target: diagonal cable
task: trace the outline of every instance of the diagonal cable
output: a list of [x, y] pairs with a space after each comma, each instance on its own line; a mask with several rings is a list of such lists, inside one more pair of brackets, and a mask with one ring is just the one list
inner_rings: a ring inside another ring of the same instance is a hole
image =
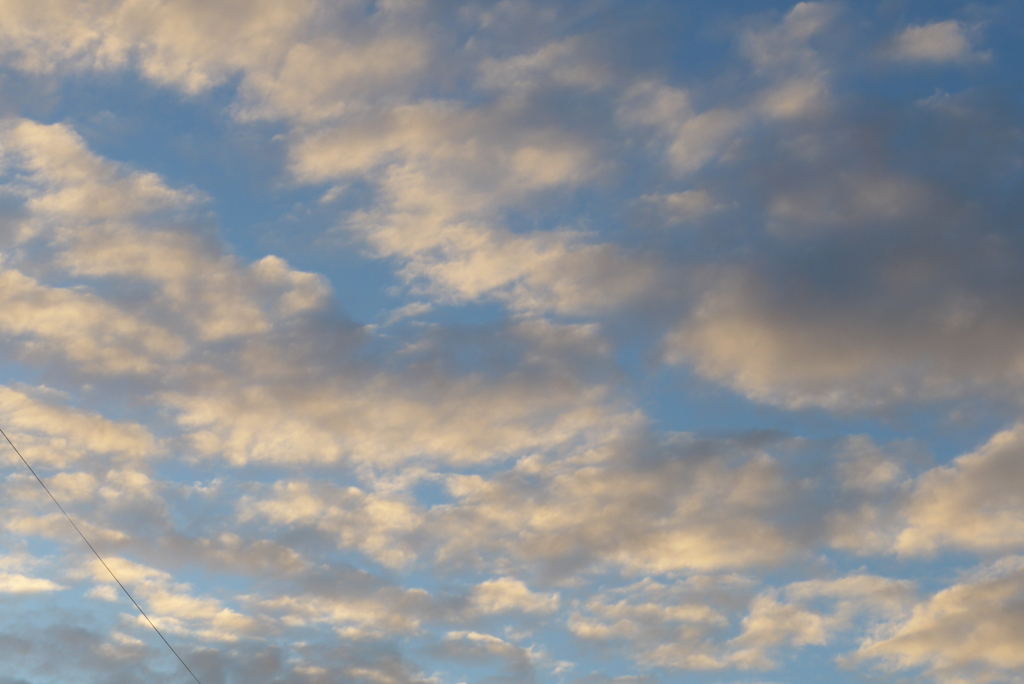
[[202, 683], [164, 636], [108, 565], [49, 489], [4, 431], [0, 428], [0, 432], [34, 477], [99, 561], [156, 633], [198, 684]]

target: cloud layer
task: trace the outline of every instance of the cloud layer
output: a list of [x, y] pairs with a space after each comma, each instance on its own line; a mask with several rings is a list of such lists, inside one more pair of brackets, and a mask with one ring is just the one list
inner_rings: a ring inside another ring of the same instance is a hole
[[[456, 684], [474, 682], [748, 682], [875, 677], [939, 683], [1024, 681], [1020, 605], [1024, 544], [1021, 277], [1022, 110], [1013, 86], [1023, 16], [1012, 6], [818, 2], [726, 9], [707, 3], [436, 2], [429, 0], [250, 2], [0, 0], [0, 383], [0, 424], [203, 682]], [[0, 484], [0, 653], [8, 683], [188, 680], [128, 605], [12, 451]]]

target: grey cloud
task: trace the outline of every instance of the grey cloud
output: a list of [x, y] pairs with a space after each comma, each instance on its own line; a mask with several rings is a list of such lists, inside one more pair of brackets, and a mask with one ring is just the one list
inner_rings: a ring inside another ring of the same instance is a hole
[[584, 677], [571, 680], [574, 684], [655, 684], [658, 680], [653, 676], [649, 675], [612, 677], [602, 674], [593, 673]]
[[898, 172], [885, 162], [884, 142], [862, 122], [845, 125], [846, 134], [805, 131], [796, 139], [776, 138], [763, 152], [772, 154], [770, 183], [758, 182], [770, 212], [765, 235], [755, 241], [762, 255], [743, 264], [706, 271], [700, 303], [666, 341], [666, 358], [671, 362], [692, 364], [702, 375], [728, 385], [752, 399], [794, 408], [818, 406], [839, 410], [1011, 390], [1019, 384], [1018, 313], [1009, 293], [1016, 290], [1021, 251], [1013, 228], [1020, 215], [1019, 201], [999, 183], [989, 187], [961, 176], [961, 168], [976, 168], [979, 178], [1018, 174], [1012, 161], [1021, 141], [1002, 114], [979, 102], [961, 114], [944, 113], [916, 104], [901, 110], [901, 127], [915, 122], [928, 133], [913, 150], [916, 157], [901, 156], [910, 168]]
[[404, 657], [389, 643], [378, 644], [354, 643], [325, 648], [303, 645], [296, 649], [307, 660], [303, 665], [293, 666], [287, 681], [308, 682], [312, 684], [325, 684], [339, 682], [346, 684], [434, 684], [435, 678], [424, 675], [416, 664]]
[[[150, 668], [144, 656], [152, 655], [154, 651], [117, 651], [104, 649], [104, 636], [83, 627], [72, 625], [51, 625], [37, 628], [27, 627], [15, 635], [8, 633], [0, 635], [0, 651], [6, 663], [17, 663], [19, 669], [27, 670], [31, 681], [37, 677], [90, 682], [110, 682], [114, 684], [127, 684], [142, 679], [169, 684], [183, 681], [178, 676]], [[54, 658], [53, 653], [61, 653], [61, 658]], [[15, 682], [25, 680], [9, 680]]]

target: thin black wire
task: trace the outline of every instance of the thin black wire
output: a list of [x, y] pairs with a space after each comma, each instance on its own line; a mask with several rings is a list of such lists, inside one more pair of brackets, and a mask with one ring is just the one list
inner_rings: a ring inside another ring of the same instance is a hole
[[40, 477], [2, 429], [0, 432], [31, 473], [46, 492], [54, 503], [107, 571], [161, 639], [198, 684], [202, 684], [198, 678], [160, 631], [127, 589], [114, 573], [77, 525], [54, 496]]

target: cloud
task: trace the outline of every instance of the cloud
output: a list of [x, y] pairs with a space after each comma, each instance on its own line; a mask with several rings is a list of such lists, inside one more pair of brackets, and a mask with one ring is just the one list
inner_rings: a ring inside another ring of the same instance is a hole
[[391, 325], [405, 318], [415, 317], [433, 310], [433, 305], [429, 303], [419, 302], [412, 302], [401, 307], [391, 312], [386, 319], [384, 325]]
[[[182, 392], [172, 386], [160, 396], [178, 411], [178, 421], [202, 453], [226, 455], [231, 461], [332, 461], [349, 456], [363, 460], [398, 460], [427, 455], [469, 462], [572, 441], [610, 415], [604, 387], [582, 387], [568, 374], [513, 373], [496, 386], [480, 377], [451, 378], [440, 372], [389, 373], [324, 367], [317, 381], [308, 385], [310, 366], [325, 363], [324, 350], [308, 346], [309, 335], [321, 336], [331, 302], [329, 289], [322, 277], [293, 270], [281, 259], [270, 255], [246, 266], [186, 226], [165, 228], [166, 211], [195, 212], [195, 194], [170, 190], [160, 180], [99, 158], [69, 128], [20, 122], [14, 128], [21, 153], [10, 162], [26, 169], [32, 182], [20, 191], [39, 226], [34, 239], [46, 239], [55, 253], [48, 266], [97, 284], [115, 279], [142, 285], [148, 298], [137, 314], [160, 323], [136, 322], [134, 315], [80, 289], [49, 289], [12, 270], [6, 276], [36, 301], [31, 311], [8, 308], [28, 349], [40, 354], [60, 342], [71, 361], [87, 372], [155, 373], [158, 368], [175, 375], [173, 363], [190, 363], [189, 353], [210, 355], [210, 343], [241, 338], [251, 340], [238, 352], [221, 350], [216, 365], [191, 366], [193, 383], [202, 377], [205, 390]], [[557, 342], [556, 329], [523, 322], [514, 331], [514, 338], [554, 350], [571, 341]], [[142, 333], [176, 342], [166, 350], [151, 342], [135, 356], [112, 344], [120, 336]], [[351, 325], [335, 319], [341, 339], [359, 343]], [[85, 216], [79, 205], [54, 198], [95, 197]], [[49, 311], [38, 304], [55, 300], [54, 321], [40, 320]], [[549, 352], [534, 355], [537, 365], [550, 365]], [[93, 328], [80, 329], [90, 305], [97, 310], [84, 321]], [[20, 297], [19, 288], [7, 287], [7, 296]]]
[[688, 93], [679, 89], [654, 83], [640, 83], [628, 90], [619, 109], [619, 116], [625, 125], [641, 125], [655, 128], [667, 141], [666, 157], [674, 170], [681, 175], [694, 173], [723, 154], [744, 122], [743, 114], [724, 108], [697, 113], [693, 110]]
[[448, 606], [421, 588], [404, 588], [388, 580], [351, 567], [336, 564], [331, 566], [311, 567], [278, 586], [272, 593], [243, 595], [238, 598], [254, 612], [273, 618], [279, 628], [290, 629], [320, 625], [329, 627], [337, 637], [347, 641], [371, 643], [392, 638], [396, 635], [410, 636], [423, 633], [425, 623], [436, 621], [446, 615]]
[[383, 89], [389, 90], [422, 74], [429, 63], [430, 47], [423, 38], [411, 33], [387, 34], [351, 42], [325, 37], [290, 45], [279, 63], [266, 69], [257, 67], [249, 72], [240, 89], [240, 100], [235, 109], [236, 116], [243, 121], [285, 118], [306, 122], [329, 120], [365, 108], [365, 101]]
[[611, 677], [602, 674], [594, 673], [585, 677], [571, 680], [575, 684], [650, 684], [656, 681], [651, 675], [645, 675], [635, 676], [631, 675], [616, 677]]
[[721, 649], [712, 642], [729, 621], [719, 610], [710, 605], [697, 589], [731, 591], [730, 584], [745, 585], [742, 581], [736, 582], [736, 577], [702, 578], [697, 577], [667, 585], [648, 578], [630, 586], [594, 595], [570, 614], [567, 627], [576, 637], [592, 642], [627, 641], [631, 656], [643, 665], [690, 670], [715, 670], [724, 667], [720, 654]]
[[954, 19], [921, 25], [913, 25], [906, 28], [894, 39], [891, 49], [892, 59], [911, 62], [928, 62], [932, 63], [986, 61], [992, 56], [989, 52], [981, 53], [972, 51], [970, 37], [970, 29]]
[[126, 219], [162, 212], [187, 209], [203, 199], [195, 191], [169, 189], [156, 174], [131, 170], [93, 155], [73, 130], [62, 124], [44, 125], [26, 119], [11, 119], [3, 122], [3, 152], [7, 166], [20, 166], [27, 174], [5, 188], [9, 193], [12, 189], [25, 197], [30, 211], [39, 217], [37, 221], [54, 229], [53, 222], [63, 219], [87, 224], [94, 221]]
[[353, 213], [341, 228], [363, 239], [378, 257], [395, 260], [413, 292], [450, 304], [497, 298], [517, 311], [576, 314], [614, 309], [645, 296], [659, 279], [651, 259], [633, 255], [593, 239], [584, 232], [563, 227], [518, 233], [502, 226], [504, 209], [537, 193], [571, 190], [595, 179], [602, 167], [590, 141], [558, 127], [527, 128], [502, 126], [515, 112], [466, 110], [461, 107], [427, 102], [395, 108], [368, 122], [317, 131], [295, 141], [291, 148], [293, 172], [302, 180], [316, 182], [367, 172], [380, 185], [376, 205]]
[[[62, 227], [48, 234], [57, 252], [54, 262], [72, 275], [91, 279], [119, 278], [152, 286], [147, 318], [159, 310], [160, 323], [179, 332], [139, 320], [93, 295], [76, 290], [48, 289], [16, 271], [8, 271], [7, 297], [34, 299], [33, 308], [6, 308], [30, 352], [41, 353], [57, 347], [84, 371], [154, 373], [156, 360], [177, 361], [191, 348], [225, 339], [281, 334], [328, 305], [329, 290], [320, 276], [291, 270], [284, 261], [271, 255], [247, 266], [220, 254], [191, 231], [142, 227], [137, 223], [153, 221], [151, 213], [162, 211], [169, 196], [177, 209], [191, 205], [148, 175], [139, 190], [139, 175], [88, 154], [79, 138], [63, 126], [41, 127], [23, 122], [16, 130], [32, 132], [22, 147], [41, 161], [30, 164], [35, 190], [27, 191], [33, 215], [50, 222], [57, 211]], [[399, 445], [397, 458], [420, 454], [450, 454], [457, 460], [489, 459], [499, 444], [504, 453], [571, 439], [603, 416], [604, 390], [589, 388], [592, 404], [583, 406], [570, 378], [510, 376], [504, 387], [491, 387], [471, 377], [455, 381], [428, 373], [417, 379], [378, 373], [352, 386], [345, 373], [324, 376], [324, 384], [301, 389], [301, 396], [282, 401], [277, 390], [307, 374], [298, 360], [282, 363], [279, 343], [260, 342], [225, 364], [237, 372], [231, 380], [209, 368], [207, 386], [222, 388], [212, 396], [165, 392], [164, 401], [180, 409], [180, 424], [195, 432], [196, 445], [205, 453], [225, 453], [240, 463], [251, 458], [335, 460], [346, 452], [373, 459]], [[73, 207], [65, 217], [49, 199], [67, 194], [103, 197], [106, 188], [79, 187], [97, 175], [120, 180], [136, 204], [116, 198], [93, 209], [87, 220]], [[317, 415], [332, 421], [347, 415], [355, 431], [342, 441], [336, 427], [316, 427]], [[142, 349], [136, 355], [111, 343], [142, 335]], [[277, 367], [275, 387], [245, 381], [246, 375], [265, 376]], [[289, 410], [303, 404], [304, 418], [287, 418]], [[481, 392], [491, 395], [491, 401], [465, 401]], [[55, 161], [48, 149], [73, 150]], [[135, 206], [128, 223], [118, 207]], [[375, 436], [388, 435], [389, 446], [377, 445]], [[558, 413], [566, 401], [578, 404], [567, 413]], [[418, 393], [427, 391], [435, 395], [428, 403]], [[438, 400], [437, 390], [449, 396], [448, 402]], [[381, 418], [394, 429], [379, 429]], [[303, 348], [291, 342], [292, 355]], [[378, 418], [366, 421], [367, 410]]]
[[[788, 585], [782, 590], [769, 590], [752, 599], [748, 615], [743, 620], [743, 632], [730, 642], [733, 649], [729, 659], [741, 667], [766, 669], [776, 666], [769, 654], [773, 649], [785, 645], [796, 647], [826, 644], [834, 638], [837, 632], [850, 629], [855, 618], [867, 614], [876, 620], [904, 616], [914, 597], [912, 583], [870, 575], [851, 575], [836, 580], [809, 580]], [[810, 607], [813, 602], [823, 601], [833, 602], [831, 613]]]
[[0, 573], [0, 594], [29, 594], [58, 591], [65, 588], [47, 579], [28, 577], [20, 574]]
[[932, 557], [944, 550], [960, 550], [983, 554], [1017, 552], [1024, 546], [1024, 533], [1019, 522], [1023, 505], [1019, 493], [1022, 474], [1019, 466], [1022, 428], [1018, 425], [997, 433], [977, 449], [959, 456], [947, 464], [930, 468], [913, 477], [908, 476], [905, 457], [897, 453], [887, 453], [862, 438], [850, 440], [837, 468], [841, 488], [845, 491], [845, 502], [829, 513], [832, 546], [860, 554], [891, 553], [906, 557]]
[[580, 39], [575, 37], [545, 44], [533, 52], [503, 59], [486, 58], [481, 61], [478, 67], [480, 75], [479, 82], [482, 87], [511, 91], [533, 88], [545, 83], [556, 86], [580, 88], [586, 90], [599, 89], [609, 84], [610, 78], [605, 69], [594, 59], [594, 55], [583, 53]]
[[0, 328], [8, 338], [20, 342], [21, 352], [27, 358], [56, 355], [76, 365], [86, 372], [102, 374], [145, 374], [155, 370], [157, 361], [175, 359], [187, 349], [181, 340], [168, 331], [117, 309], [96, 296], [67, 289], [46, 287], [34, 279], [14, 270], [3, 269], [0, 265], [0, 283], [3, 289]]
[[788, 487], [773, 458], [762, 452], [730, 452], [729, 445], [706, 444], [684, 435], [664, 445], [664, 457], [646, 466], [639, 454], [629, 454], [629, 442], [597, 448], [578, 462], [549, 462], [535, 458], [522, 459], [514, 469], [486, 478], [475, 475], [452, 475], [447, 478], [448, 489], [458, 506], [436, 510], [430, 523], [443, 543], [437, 552], [438, 562], [479, 562], [482, 553], [495, 552], [533, 562], [557, 576], [601, 561], [635, 572], [704, 571], [781, 562], [795, 547], [784, 531], [771, 518], [786, 505]]
[[[281, 481], [258, 495], [245, 496], [238, 507], [242, 521], [261, 520], [283, 530], [312, 530], [341, 549], [357, 549], [384, 566], [402, 568], [431, 559], [440, 566], [498, 568], [508, 563], [527, 564], [552, 577], [565, 577], [585, 567], [607, 565], [633, 572], [706, 571], [779, 564], [804, 544], [782, 520], [800, 505], [798, 495], [777, 462], [766, 454], [727, 442], [715, 444], [680, 435], [651, 456], [645, 451], [630, 453], [630, 443], [598, 443], [566, 463], [535, 455], [520, 458], [511, 469], [480, 475], [420, 473], [396, 490], [378, 484], [376, 491], [299, 481]], [[558, 608], [557, 594], [536, 594], [514, 578], [502, 577], [479, 584], [470, 599], [480, 612], [546, 612]], [[444, 482], [447, 496], [434, 506], [417, 505], [409, 493], [420, 483], [435, 481]]]
[[692, 189], [674, 193], [645, 195], [640, 198], [641, 205], [652, 210], [659, 215], [666, 224], [673, 225], [699, 221], [720, 208], [708, 191], [701, 189]]
[[[949, 166], [898, 173], [879, 165], [852, 142], [868, 131], [852, 120], [827, 140], [812, 129], [786, 147], [770, 144], [765, 168], [773, 168], [772, 181], [749, 188], [749, 193], [763, 192], [765, 213], [759, 220], [769, 236], [761, 255], [743, 263], [709, 265], [694, 274], [696, 303], [664, 341], [665, 360], [694, 367], [700, 375], [730, 387], [750, 399], [794, 409], [813, 406], [844, 410], [1010, 391], [1019, 384], [1020, 350], [1013, 341], [1021, 321], [1005, 294], [1017, 279], [1012, 267], [1022, 256], [1000, 216], [1017, 214], [1008, 195], [970, 184]], [[972, 167], [984, 175], [999, 168], [1014, 176], [1012, 162], [999, 156], [997, 139], [1010, 131], [993, 120], [991, 135], [979, 128], [943, 148], [947, 159], [959, 159], [957, 169]], [[957, 115], [912, 107], [906, 116], [952, 135]], [[949, 237], [935, 240], [937, 229]], [[923, 160], [931, 153], [918, 147]]]
[[[0, 387], [0, 412], [4, 429], [21, 451], [33, 464], [65, 466], [90, 454], [112, 455], [127, 460], [139, 459], [153, 454], [158, 447], [156, 440], [141, 424], [111, 421], [96, 413], [74, 409], [63, 403], [59, 394], [55, 395], [45, 387], [35, 388], [22, 387], [21, 391], [6, 387]], [[13, 453], [4, 459], [12, 463]]]
[[[145, 607], [147, 615], [164, 632], [180, 635], [194, 634], [201, 639], [228, 642], [237, 641], [240, 637], [254, 635], [260, 631], [260, 621], [226, 607], [216, 599], [190, 595], [191, 587], [187, 584], [174, 582], [168, 573], [117, 557], [106, 557], [105, 562], [119, 579]], [[114, 580], [103, 566], [97, 561], [91, 561], [86, 571], [99, 586], [114, 584]], [[139, 627], [145, 628], [150, 625], [141, 614], [132, 617]]]
[[296, 31], [308, 18], [316, 5], [308, 2], [295, 3], [284, 9], [271, 2], [200, 7], [180, 2], [143, 7], [126, 2], [88, 4], [78, 8], [61, 0], [49, 0], [42, 4], [8, 0], [3, 10], [12, 19], [4, 24], [5, 50], [20, 68], [33, 72], [88, 69], [111, 70], [133, 65], [148, 78], [158, 83], [176, 86], [189, 94], [196, 94], [223, 82], [235, 72], [256, 62], [273, 63], [290, 41], [298, 37]]
[[183, 337], [196, 335], [201, 342], [268, 331], [270, 318], [284, 318], [323, 307], [329, 290], [320, 276], [292, 271], [282, 260], [271, 256], [244, 268], [232, 257], [220, 255], [179, 217], [180, 230], [164, 228], [169, 210], [188, 217], [198, 209], [196, 193], [172, 190], [153, 174], [135, 172], [91, 154], [78, 134], [62, 125], [43, 126], [26, 120], [10, 125], [6, 138], [13, 143], [9, 162], [26, 170], [28, 182], [13, 188], [23, 199], [27, 216], [16, 242], [21, 243], [36, 236], [47, 239], [54, 250], [53, 264], [72, 275], [92, 279], [119, 277], [153, 287], [153, 304], [167, 314], [160, 323], [150, 322], [139, 312], [126, 311], [89, 292], [46, 287], [14, 269], [0, 272], [6, 283], [8, 334], [27, 336], [26, 351], [57, 349], [92, 372], [153, 373], [158, 362], [178, 361], [190, 347]]
[[750, 60], [757, 75], [769, 81], [768, 87], [760, 91], [752, 107], [755, 112], [768, 119], [785, 120], [823, 114], [830, 101], [830, 70], [813, 44], [826, 34], [841, 11], [841, 5], [829, 2], [802, 2], [795, 5], [778, 24], [747, 29], [741, 36], [741, 50]]
[[799, 2], [793, 6], [778, 24], [747, 29], [741, 36], [741, 49], [758, 70], [772, 70], [784, 67], [815, 65], [819, 64], [819, 57], [809, 41], [822, 34], [841, 12], [841, 5], [829, 2]]
[[507, 577], [501, 577], [478, 584], [473, 590], [471, 602], [477, 610], [485, 614], [501, 613], [508, 611], [519, 611], [527, 613], [551, 613], [559, 608], [559, 595], [555, 593], [542, 594], [533, 592], [521, 581]]
[[[627, 643], [629, 656], [641, 664], [677, 670], [724, 670], [728, 668], [768, 670], [778, 666], [773, 656], [784, 648], [790, 651], [810, 645], [827, 645], [842, 634], [862, 631], [865, 627], [905, 618], [915, 600], [912, 582], [856, 573], [835, 579], [806, 580], [753, 593], [757, 582], [738, 575], [695, 575], [667, 584], [648, 578], [634, 584], [594, 595], [570, 614], [568, 627], [576, 636], [591, 641]], [[733, 622], [737, 607], [747, 607], [738, 625]], [[730, 639], [729, 634], [738, 626], [740, 633]]]
[[[854, 4], [802, 3], [750, 17], [676, 3], [384, 2], [87, 2], [0, 0], [0, 92], [28, 91], [31, 107], [12, 94], [4, 109], [59, 124], [10, 116], [0, 127], [0, 350], [9, 374], [0, 389], [0, 420], [206, 681], [411, 683], [566, 680], [634, 684], [677, 670], [742, 670], [825, 662], [856, 643], [845, 664], [953, 681], [1002, 681], [1022, 674], [1015, 649], [1019, 563], [1022, 529], [1019, 426], [921, 474], [901, 442], [880, 446], [880, 435], [931, 422], [935, 406], [1016, 405], [1021, 382], [1020, 117], [1012, 98], [999, 98], [1011, 59], [989, 60], [973, 24], [928, 19], [910, 28]], [[3, 539], [16, 560], [0, 560], [0, 660], [19, 663], [9, 678], [115, 682], [169, 679], [107, 579], [63, 556], [32, 558], [25, 549], [62, 549], [70, 529], [23, 472], [3, 480]], [[963, 71], [967, 90], [922, 99], [923, 80], [896, 90], [877, 70], [880, 53], [891, 62], [961, 64], [989, 61], [993, 69]], [[195, 171], [230, 136], [240, 136], [267, 165], [250, 188]], [[718, 436], [671, 432], [708, 424], [829, 434], [820, 442], [769, 431]], [[146, 133], [94, 137], [98, 100]], [[919, 599], [913, 586], [931, 587], [979, 554], [987, 563], [944, 591]], [[265, 253], [268, 230], [286, 210], [299, 225], [279, 242], [290, 258]], [[732, 390], [733, 398], [677, 397], [708, 382]], [[302, 212], [312, 206], [329, 229], [312, 244]], [[697, 384], [663, 378], [662, 361], [698, 374]], [[340, 312], [346, 304], [381, 325], [358, 325]], [[580, 663], [555, 659], [582, 639]], [[360, 280], [367, 260], [384, 282]], [[677, 230], [637, 230], [645, 220]]]
[[243, 520], [259, 515], [270, 524], [284, 526], [294, 529], [302, 525], [309, 525], [336, 538], [339, 548], [355, 547], [387, 566], [400, 568], [416, 558], [416, 550], [410, 539], [422, 528], [423, 514], [415, 505], [399, 497], [390, 497], [364, 492], [355, 487], [343, 490], [302, 482], [290, 482], [278, 481], [273, 488], [273, 496], [258, 501], [246, 496], [240, 503], [240, 514]]
[[901, 554], [914, 555], [930, 553], [943, 546], [981, 551], [1008, 551], [1020, 549], [1024, 543], [1024, 501], [1020, 485], [1024, 485], [1024, 470], [1021, 466], [1021, 454], [1024, 447], [1024, 427], [1018, 425], [998, 433], [976, 451], [960, 456], [947, 466], [941, 466], [924, 473], [918, 478], [906, 504], [901, 513], [906, 522], [894, 543], [894, 548]]
[[486, 383], [480, 375], [454, 379], [435, 373], [401, 375], [381, 374], [362, 378], [357, 386], [342, 375], [311, 386], [295, 386], [296, 377], [272, 385], [248, 384], [217, 377], [210, 384], [219, 388], [216, 395], [168, 393], [163, 400], [177, 411], [177, 420], [201, 453], [221, 457], [240, 465], [250, 461], [286, 463], [352, 461], [388, 464], [422, 458], [466, 464], [505, 458], [532, 449], [546, 450], [617, 429], [631, 419], [607, 407], [605, 391], [600, 387], [583, 389], [570, 377], [509, 375], [504, 382]]
[[511, 680], [527, 684], [537, 681], [534, 664], [536, 655], [532, 651], [510, 643], [492, 635], [470, 631], [454, 631], [446, 634], [444, 640], [436, 647], [436, 651], [441, 657], [472, 663], [499, 662]]
[[1019, 634], [1024, 615], [1020, 607], [1019, 596], [1024, 587], [1021, 558], [1008, 557], [982, 568], [955, 584], [916, 604], [908, 617], [889, 623], [879, 636], [867, 639], [852, 658], [852, 662], [878, 659], [890, 671], [920, 669], [938, 681], [950, 683], [1012, 681], [1024, 673], [1024, 660], [1021, 656]]

